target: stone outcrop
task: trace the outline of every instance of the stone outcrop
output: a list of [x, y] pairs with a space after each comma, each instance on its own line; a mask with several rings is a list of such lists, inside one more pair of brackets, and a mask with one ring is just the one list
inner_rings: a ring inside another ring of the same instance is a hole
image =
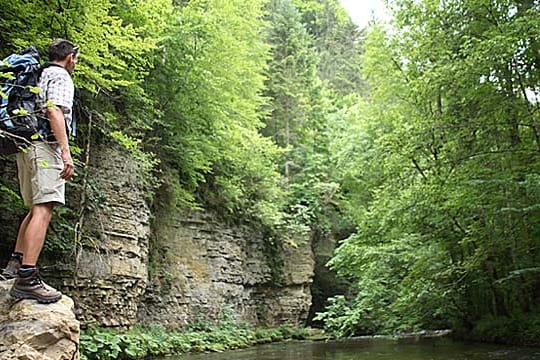
[[281, 249], [283, 260], [281, 272], [282, 277], [281, 284], [258, 284], [259, 289], [253, 299], [257, 307], [257, 323], [269, 326], [275, 326], [284, 323], [300, 324], [304, 325], [308, 317], [309, 311], [312, 301], [311, 287], [313, 276], [314, 263], [312, 251], [310, 243], [306, 242], [299, 244], [284, 244]]
[[17, 300], [10, 297], [9, 290], [14, 280], [9, 281], [0, 281], [0, 360], [65, 360], [78, 359], [79, 323], [76, 319], [73, 310], [73, 301], [65, 295], [58, 303], [44, 305], [32, 300]]

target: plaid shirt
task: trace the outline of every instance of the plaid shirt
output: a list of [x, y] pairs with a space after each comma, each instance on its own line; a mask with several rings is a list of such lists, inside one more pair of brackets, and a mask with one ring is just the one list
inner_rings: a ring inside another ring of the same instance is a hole
[[[74, 93], [74, 84], [67, 70], [62, 67], [56, 66], [51, 66], [44, 69], [39, 80], [38, 87], [42, 90], [37, 103], [38, 108], [46, 109], [46, 104], [50, 101], [55, 105], [62, 109], [67, 129], [67, 135], [72, 134], [73, 136], [72, 112]], [[50, 134], [50, 126], [48, 121], [44, 124], [45, 129], [41, 129], [47, 134]]]

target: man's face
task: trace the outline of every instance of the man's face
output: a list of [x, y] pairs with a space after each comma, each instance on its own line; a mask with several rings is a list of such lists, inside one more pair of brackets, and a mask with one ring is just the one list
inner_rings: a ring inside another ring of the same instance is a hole
[[72, 52], [69, 56], [68, 54], [68, 61], [66, 65], [66, 70], [71, 74], [72, 74], [78, 61], [78, 53], [74, 54]]

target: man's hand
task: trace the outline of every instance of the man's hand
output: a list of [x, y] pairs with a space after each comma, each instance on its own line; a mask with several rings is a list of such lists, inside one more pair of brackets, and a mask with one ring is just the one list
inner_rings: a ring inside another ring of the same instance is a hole
[[74, 172], [74, 166], [72, 158], [70, 152], [69, 148], [65, 149], [62, 149], [61, 157], [64, 165], [62, 172], [60, 174], [61, 178], [67, 181], [71, 178]]

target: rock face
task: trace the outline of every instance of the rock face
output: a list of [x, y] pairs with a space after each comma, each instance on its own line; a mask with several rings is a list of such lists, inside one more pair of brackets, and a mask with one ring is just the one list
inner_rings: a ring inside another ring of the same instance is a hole
[[[49, 278], [60, 275], [53, 284], [59, 284], [64, 292], [72, 295], [76, 304], [76, 315], [84, 324], [95, 323], [107, 326], [129, 326], [135, 324], [137, 313], [137, 306], [146, 287], [147, 276], [148, 246], [150, 231], [150, 210], [144, 198], [145, 191], [144, 180], [145, 173], [138, 162], [120, 149], [109, 146], [102, 146], [95, 150], [89, 169], [91, 181], [87, 191], [87, 203], [91, 210], [87, 211], [83, 227], [85, 233], [73, 262], [68, 262], [58, 271], [48, 274]], [[62, 266], [56, 261], [52, 264], [57, 268]]]
[[161, 324], [178, 328], [196, 320], [214, 320], [225, 310], [236, 318], [256, 324], [275, 325], [286, 322], [298, 324], [306, 320], [311, 302], [310, 286], [313, 273], [313, 259], [308, 242], [296, 248], [286, 246], [276, 252], [262, 235], [245, 226], [225, 225], [206, 212], [180, 212], [160, 217], [156, 228], [151, 277], [143, 303], [139, 307], [139, 322], [146, 325]]
[[24, 300], [18, 301], [12, 298], [8, 293], [13, 281], [0, 281], [0, 360], [65, 360], [78, 359], [79, 324], [73, 312], [73, 302], [69, 297], [65, 296], [57, 303], [45, 305], [39, 304], [33, 300]]
[[[256, 324], [275, 325], [285, 322], [299, 324], [306, 320], [311, 302], [310, 286], [313, 278], [313, 258], [309, 241], [295, 247], [278, 243], [273, 243], [252, 227], [245, 225], [227, 225], [208, 212], [187, 212], [176, 209], [159, 209], [152, 215], [146, 200], [148, 174], [138, 161], [121, 149], [106, 145], [94, 150], [90, 167], [85, 216], [83, 220], [84, 237], [78, 246], [74, 259], [63, 264], [55, 259], [51, 263], [57, 271], [47, 272], [47, 279], [74, 298], [78, 320], [85, 324], [95, 323], [108, 326], [157, 325], [179, 327], [199, 319], [214, 320], [225, 310], [236, 318]], [[154, 221], [151, 231], [150, 219], [153, 215]]]

